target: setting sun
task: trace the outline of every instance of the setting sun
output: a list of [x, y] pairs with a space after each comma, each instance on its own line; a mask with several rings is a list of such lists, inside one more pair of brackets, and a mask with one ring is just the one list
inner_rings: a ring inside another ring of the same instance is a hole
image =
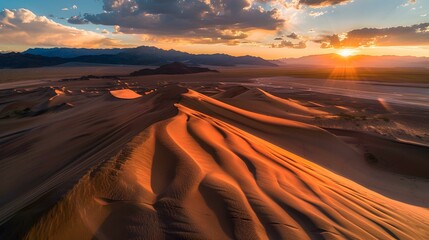
[[347, 57], [351, 56], [356, 55], [356, 53], [359, 51], [352, 49], [343, 49], [339, 51], [338, 50], [337, 54], [343, 57]]
[[429, 239], [429, 0], [62, 0], [19, 0], [0, 0], [0, 239], [182, 239], [366, 239]]

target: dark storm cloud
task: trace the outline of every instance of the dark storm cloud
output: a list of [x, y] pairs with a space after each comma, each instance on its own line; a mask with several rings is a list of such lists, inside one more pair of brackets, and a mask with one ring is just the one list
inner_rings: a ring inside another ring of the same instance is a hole
[[352, 1], [350, 0], [298, 0], [298, 5], [306, 5], [312, 7], [323, 7], [340, 4], [342, 4]]
[[85, 14], [85, 19], [90, 22], [95, 24], [110, 25], [119, 25], [122, 33], [137, 33], [150, 34], [160, 36], [174, 36], [192, 38], [207, 38], [227, 41], [233, 39], [242, 39], [247, 37], [246, 32], [255, 29], [274, 30], [283, 24], [284, 20], [277, 18], [277, 9], [265, 10], [251, 6], [247, 0], [213, 0], [209, 1], [193, 0], [166, 0], [162, 1], [154, 0], [132, 0], [128, 1], [118, 0], [103, 0], [105, 13], [95, 14]]
[[89, 21], [79, 16], [73, 16], [68, 19], [67, 20], [68, 23], [73, 24], [88, 24], [89, 22]]
[[326, 35], [315, 41], [315, 42], [320, 43], [322, 48], [335, 48], [348, 47], [371, 46], [410, 46], [429, 45], [429, 23], [423, 23], [410, 26], [403, 26], [387, 28], [365, 28], [353, 30], [347, 33], [344, 39], [340, 39], [339, 35]]

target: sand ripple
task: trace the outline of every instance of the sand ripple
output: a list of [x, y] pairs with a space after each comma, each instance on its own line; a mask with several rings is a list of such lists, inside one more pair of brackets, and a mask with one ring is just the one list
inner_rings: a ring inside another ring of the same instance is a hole
[[312, 132], [326, 141], [336, 142], [335, 137], [309, 125], [267, 117], [241, 110], [191, 91], [176, 106], [179, 111], [177, 115], [147, 128], [126, 145], [117, 155], [94, 171], [82, 178], [72, 191], [33, 227], [27, 236], [28, 239], [89, 239], [94, 237], [102, 239], [314, 239], [429, 239], [429, 210], [402, 203], [383, 196], [320, 166], [279, 146], [278, 141], [271, 142], [269, 137], [262, 138], [249, 131], [245, 131], [232, 121], [227, 122], [221, 119], [231, 119], [231, 112], [237, 115], [236, 121], [245, 122], [248, 127], [259, 128], [263, 122], [267, 129], [283, 126], [296, 134]]

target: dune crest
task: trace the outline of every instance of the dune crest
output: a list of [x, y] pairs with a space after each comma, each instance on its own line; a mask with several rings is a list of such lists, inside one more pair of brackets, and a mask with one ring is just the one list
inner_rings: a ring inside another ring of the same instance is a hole
[[251, 90], [238, 96], [237, 98], [245, 98], [245, 96], [259, 95], [261, 97], [265, 100], [282, 108], [286, 111], [298, 114], [314, 116], [321, 115], [328, 115], [328, 113], [327, 112], [315, 109], [312, 109], [303, 105], [296, 101], [291, 99], [284, 99], [273, 95], [261, 89], [257, 88], [253, 89], [251, 89]]
[[265, 115], [294, 120], [302, 122], [302, 121], [311, 120], [317, 117], [321, 117], [326, 118], [331, 117], [330, 113], [320, 110], [321, 106], [318, 106], [313, 103], [307, 102], [308, 103], [298, 101], [293, 99], [283, 99], [258, 88], [248, 88], [241, 86], [237, 87], [232, 87], [220, 93], [213, 95], [213, 98], [245, 110], [257, 112]]
[[258, 129], [262, 123], [269, 129], [278, 129], [279, 125], [297, 134], [308, 131], [326, 138], [333, 137], [320, 129], [310, 125], [249, 112], [226, 104], [190, 90], [176, 106], [179, 110], [177, 115], [152, 125], [139, 134], [113, 158], [82, 178], [72, 191], [34, 226], [27, 235], [27, 239], [36, 239], [117, 238], [161, 239], [165, 238], [208, 239], [411, 239], [429, 239], [429, 210], [395, 201], [370, 190], [292, 152], [280, 145], [281, 141], [277, 139], [274, 143], [252, 132], [243, 130], [243, 126]]
[[136, 99], [141, 97], [143, 96], [130, 89], [123, 89], [121, 90], [114, 90], [110, 91], [110, 94], [116, 98], [121, 99], [127, 99], [125, 100]]

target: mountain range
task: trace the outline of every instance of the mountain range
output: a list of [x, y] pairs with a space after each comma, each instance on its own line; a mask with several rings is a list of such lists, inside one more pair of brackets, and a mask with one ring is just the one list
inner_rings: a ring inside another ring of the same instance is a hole
[[172, 50], [165, 50], [153, 47], [142, 46], [135, 48], [113, 49], [86, 49], [64, 48], [35, 48], [29, 49], [21, 53], [10, 53], [0, 54], [0, 68], [23, 68], [53, 66], [68, 63], [76, 62], [80, 63], [101, 64], [141, 65], [149, 65], [158, 66], [173, 62], [184, 62], [190, 65], [204, 65], [225, 66], [248, 65], [271, 66], [276, 66], [275, 64], [259, 57], [249, 56], [243, 56], [237, 57], [225, 54], [193, 54]]
[[275, 64], [259, 57], [249, 56], [243, 56], [237, 57], [225, 54], [193, 54], [172, 50], [165, 50], [153, 47], [143, 46], [135, 48], [115, 49], [85, 49], [63, 48], [37, 48], [29, 49], [21, 53], [12, 53], [0, 54], [0, 68], [19, 68], [38, 67], [59, 65], [72, 62], [98, 64], [144, 65], [149, 65], [158, 66], [173, 62], [183, 62], [189, 65], [204, 65], [225, 66], [248, 65], [271, 66], [276, 66]]
[[77, 48], [31, 48], [21, 53], [26, 54], [37, 55], [47, 57], [73, 58], [84, 56], [97, 55], [113, 55], [132, 50], [132, 48], [126, 48], [104, 49], [97, 49]]
[[349, 67], [429, 67], [429, 58], [425, 57], [399, 56], [376, 56], [360, 55], [345, 57], [335, 54], [313, 55], [297, 58], [286, 58], [270, 61], [262, 58], [247, 55], [238, 57], [225, 54], [194, 54], [173, 50], [165, 50], [154, 47], [146, 46], [141, 46], [134, 48], [98, 49], [72, 48], [32, 48], [20, 53], [0, 53], [0, 68], [23, 68], [53, 66], [69, 63], [108, 64], [133, 65], [146, 65], [159, 66], [174, 62], [181, 62], [191, 66], [205, 65], [222, 66], [252, 65], [255, 66], [287, 66], [292, 65], [331, 67], [340, 67], [344, 66]]

